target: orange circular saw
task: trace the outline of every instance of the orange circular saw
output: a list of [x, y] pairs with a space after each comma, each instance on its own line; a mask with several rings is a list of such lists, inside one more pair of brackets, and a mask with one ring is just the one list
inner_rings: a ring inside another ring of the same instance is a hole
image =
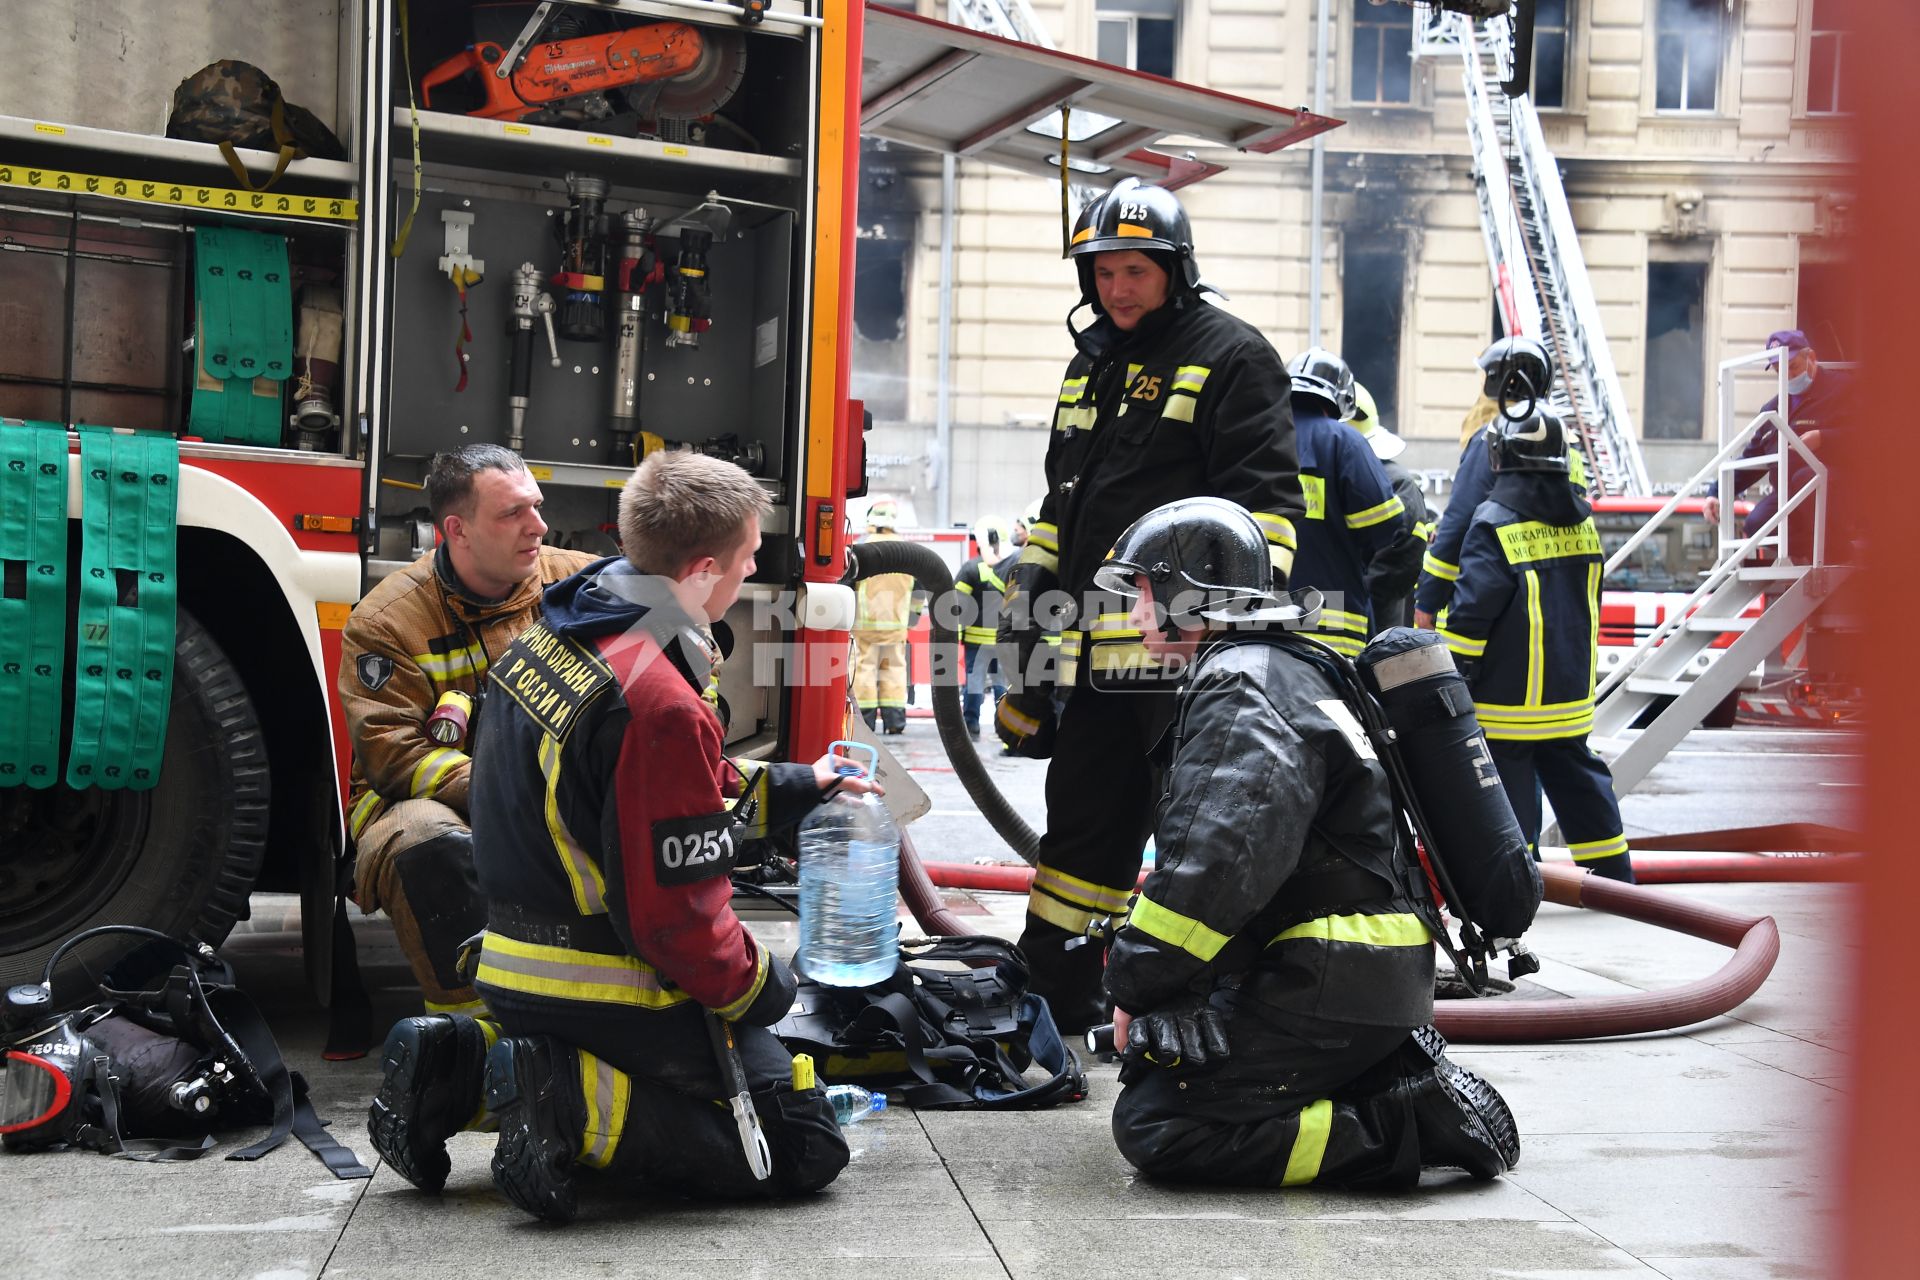
[[466, 113], [490, 119], [523, 121], [538, 117], [564, 122], [569, 116], [600, 120], [617, 113], [608, 100], [609, 93], [632, 90], [655, 119], [695, 120], [709, 117], [730, 99], [745, 76], [745, 35], [674, 21], [651, 22], [614, 31], [550, 40], [536, 39], [550, 5], [542, 5], [512, 46], [481, 40], [427, 71], [420, 83], [423, 104], [432, 109], [434, 89], [464, 80], [469, 90], [477, 79], [481, 104]]

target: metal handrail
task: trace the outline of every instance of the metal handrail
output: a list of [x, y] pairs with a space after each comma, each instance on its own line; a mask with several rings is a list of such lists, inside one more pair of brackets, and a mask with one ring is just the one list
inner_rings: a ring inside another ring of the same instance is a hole
[[[1733, 538], [1735, 494], [1725, 493], [1720, 505], [1716, 562], [1679, 608], [1671, 611], [1596, 688], [1596, 700], [1605, 696], [1637, 670], [1658, 646], [1680, 629], [1700, 604], [1733, 577], [1754, 549], [1771, 544], [1778, 548], [1779, 560], [1801, 571], [1825, 565], [1825, 535], [1828, 470], [1792, 426], [1780, 406], [1788, 403], [1786, 361], [1778, 364], [1776, 409], [1762, 412], [1727, 439], [1733, 421], [1734, 377], [1738, 372], [1776, 358], [1776, 352], [1766, 350], [1722, 361], [1718, 367], [1720, 437], [1726, 443], [1650, 518], [1609, 557], [1602, 574], [1610, 577], [1671, 517], [1681, 503], [1707, 480], [1747, 468], [1728, 469], [1724, 464], [1741, 459], [1754, 466], [1776, 466], [1776, 494], [1781, 495], [1774, 514], [1751, 534]], [[1809, 499], [1815, 503], [1813, 562], [1805, 566], [1790, 564], [1789, 516]], [[1758, 432], [1769, 425], [1777, 432], [1774, 452], [1742, 459], [1741, 452]], [[1798, 492], [1789, 494], [1788, 477], [1795, 454], [1810, 466], [1811, 478]]]

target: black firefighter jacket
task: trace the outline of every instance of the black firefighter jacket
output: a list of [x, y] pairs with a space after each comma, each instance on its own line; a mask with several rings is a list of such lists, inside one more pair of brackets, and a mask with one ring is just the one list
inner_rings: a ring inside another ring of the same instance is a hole
[[[1120, 333], [1104, 317], [1081, 336], [1083, 351], [1071, 361], [1060, 389], [1045, 461], [1047, 489], [1020, 560], [1051, 572], [1077, 603], [1086, 599], [1096, 571], [1124, 530], [1139, 517], [1168, 502], [1199, 496], [1225, 497], [1249, 509], [1265, 532], [1277, 570], [1290, 570], [1296, 544], [1295, 522], [1304, 512], [1290, 406], [1290, 380], [1279, 354], [1253, 326], [1193, 294], [1184, 294], [1144, 318], [1132, 333]], [[1072, 667], [1088, 640], [1099, 641], [1099, 666], [1130, 667], [1145, 662], [1138, 632], [1125, 627], [1126, 605], [1107, 599], [1063, 622], [1062, 683], [1072, 683]]]
[[1294, 416], [1306, 513], [1289, 584], [1292, 589], [1316, 588], [1325, 595], [1318, 628], [1322, 640], [1348, 657], [1356, 657], [1374, 631], [1368, 584], [1375, 565], [1388, 561], [1405, 566], [1417, 559], [1419, 544], [1404, 519], [1405, 503], [1394, 492], [1383, 465], [1360, 433], [1323, 413], [1319, 396], [1303, 396], [1295, 401]]
[[1603, 553], [1588, 501], [1562, 475], [1525, 473], [1495, 477], [1490, 497], [1476, 511], [1463, 543], [1459, 576], [1448, 608], [1437, 626], [1468, 682], [1487, 738], [1524, 741], [1583, 736], [1592, 729]]
[[1386, 775], [1364, 731], [1328, 676], [1280, 643], [1249, 637], [1205, 648], [1181, 697], [1169, 771], [1156, 826], [1157, 863], [1109, 954], [1105, 983], [1117, 1006], [1137, 1015], [1235, 979], [1246, 1007], [1360, 1025], [1414, 1028], [1432, 1019], [1433, 938], [1409, 899], [1395, 889], [1410, 882]]

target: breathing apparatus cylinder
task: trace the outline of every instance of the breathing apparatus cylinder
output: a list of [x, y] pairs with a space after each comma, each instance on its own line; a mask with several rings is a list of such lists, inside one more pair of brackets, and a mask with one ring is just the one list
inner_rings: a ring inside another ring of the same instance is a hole
[[646, 210], [636, 208], [623, 214], [624, 245], [619, 256], [616, 277], [617, 282], [615, 357], [610, 417], [615, 463], [623, 465], [638, 461], [632, 450], [632, 436], [639, 430], [641, 378], [645, 354], [645, 292], [654, 277], [655, 256], [650, 244], [654, 220]]
[[1394, 733], [1394, 742], [1428, 838], [1427, 856], [1438, 863], [1459, 900], [1448, 903], [1455, 916], [1469, 920], [1490, 939], [1518, 939], [1532, 921], [1544, 894], [1542, 877], [1517, 823], [1477, 718], [1470, 693], [1442, 639], [1431, 631], [1392, 627], [1368, 644], [1355, 662], [1363, 682], [1378, 701]]

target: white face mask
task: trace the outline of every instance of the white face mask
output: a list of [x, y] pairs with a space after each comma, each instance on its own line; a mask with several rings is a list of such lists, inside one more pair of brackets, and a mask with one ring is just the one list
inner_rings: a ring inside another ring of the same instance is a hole
[[1788, 379], [1787, 388], [1790, 394], [1797, 395], [1804, 392], [1812, 385], [1814, 375], [1810, 372]]

